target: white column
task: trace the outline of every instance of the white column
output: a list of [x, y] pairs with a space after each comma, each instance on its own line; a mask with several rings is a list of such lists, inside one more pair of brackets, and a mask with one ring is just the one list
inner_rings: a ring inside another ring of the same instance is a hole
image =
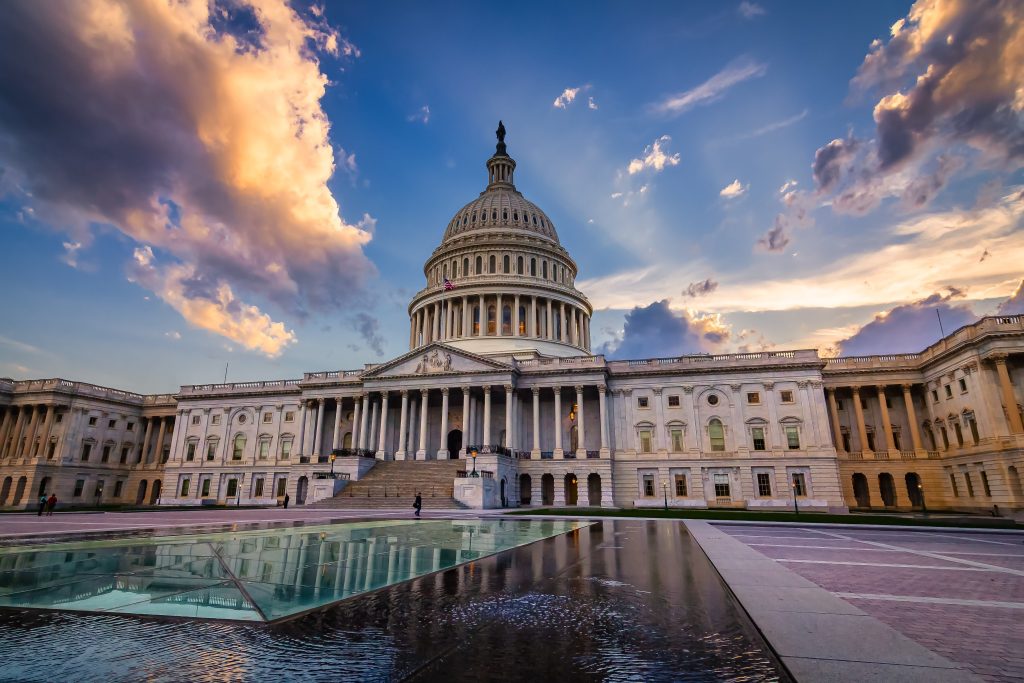
[[462, 332], [461, 337], [467, 337], [471, 336], [470, 307], [468, 303], [468, 296], [462, 296]]
[[421, 460], [426, 460], [427, 429], [428, 403], [429, 390], [425, 389], [420, 389], [421, 398], [419, 440], [418, 448], [416, 454], [416, 459]]
[[528, 336], [533, 337], [538, 337], [537, 324], [537, 296], [531, 296], [531, 311], [528, 323]]
[[317, 416], [316, 425], [313, 442], [313, 456], [321, 456], [321, 444], [323, 440], [323, 426], [325, 401], [322, 397], [316, 400], [317, 406]]
[[664, 408], [663, 387], [658, 387], [653, 389], [655, 405], [655, 416], [656, 422], [654, 440], [654, 451], [661, 453], [667, 453], [668, 450], [666, 442]]
[[437, 341], [441, 339], [441, 322], [442, 318], [441, 309], [441, 302], [435, 302], [433, 312], [432, 337], [432, 341]]
[[912, 385], [907, 383], [901, 385], [904, 401], [905, 408], [908, 419], [912, 440], [912, 444], [915, 451], [922, 451], [923, 447], [912, 398], [911, 391]]
[[382, 392], [379, 435], [377, 447], [377, 457], [380, 459], [386, 459], [387, 455], [387, 439], [388, 403], [389, 391]]
[[486, 447], [491, 445], [491, 387], [488, 385], [483, 387], [484, 395], [484, 410], [483, 423], [482, 446]]
[[586, 458], [585, 430], [584, 405], [583, 386], [577, 384], [575, 387], [576, 394], [577, 414], [577, 428], [578, 440], [577, 457]]
[[361, 417], [361, 409], [362, 395], [353, 397], [354, 407], [352, 431], [352, 448], [356, 449], [360, 448], [359, 440], [361, 437], [360, 421]]
[[554, 395], [554, 458], [559, 459], [563, 458], [562, 441], [561, 406], [560, 386], [553, 387]]
[[519, 327], [520, 329], [520, 295], [516, 294], [514, 297], [514, 307], [512, 320], [513, 324], [513, 336], [520, 336]]
[[539, 399], [540, 387], [533, 387], [532, 391], [533, 399], [532, 448], [531, 457], [539, 458], [541, 449], [540, 442], [540, 412]]
[[378, 401], [371, 401], [371, 416], [370, 421], [371, 423], [370, 430], [368, 434], [368, 448], [372, 451], [377, 452], [377, 445], [378, 429], [380, 414], [380, 405]]
[[406, 459], [415, 459], [416, 447], [417, 403], [414, 397], [409, 399], [409, 416], [408, 431], [406, 441]]
[[477, 336], [484, 336], [486, 331], [486, 309], [484, 303], [484, 296], [482, 293], [479, 297], [479, 314], [478, 318], [479, 322], [479, 327]]
[[608, 445], [608, 429], [606, 399], [607, 389], [605, 386], [598, 386], [599, 396], [600, 432], [600, 442], [601, 456], [604, 457], [608, 455], [609, 448]]
[[448, 422], [449, 400], [449, 388], [444, 386], [441, 390], [442, 394], [441, 425], [439, 440], [440, 441], [437, 453], [437, 459], [446, 459], [450, 456], [447, 447]]
[[512, 411], [513, 395], [513, 387], [510, 385], [505, 385], [505, 398], [506, 402], [505, 409], [505, 430], [506, 434], [505, 443], [505, 447], [511, 449], [513, 446], [513, 415]]
[[[158, 434], [155, 451], [156, 451], [154, 461], [156, 463], [160, 463], [162, 460], [162, 454], [163, 446], [166, 430], [166, 419], [162, 417], [160, 419]], [[102, 449], [102, 443], [97, 445]]]
[[464, 386], [462, 390], [463, 399], [462, 418], [463, 444], [459, 454], [459, 458], [464, 458], [466, 453], [466, 446], [470, 444], [469, 422], [470, 402], [470, 387]]
[[336, 408], [332, 442], [332, 451], [337, 450], [340, 446], [340, 435], [341, 417], [343, 409], [343, 397], [339, 396], [336, 399]]
[[560, 302], [559, 311], [560, 319], [558, 341], [564, 342], [568, 339], [567, 320], [565, 306], [565, 302]]
[[552, 301], [549, 297], [547, 300], [547, 307], [546, 326], [544, 338], [549, 339], [553, 339], [553, 326], [552, 324], [553, 320]]
[[476, 414], [477, 410], [477, 398], [471, 394], [470, 399], [470, 409], [467, 421], [468, 426], [467, 429], [468, 430], [467, 445], [476, 446], [480, 445], [477, 441], [476, 435], [477, 429], [477, 418]]
[[406, 442], [408, 410], [408, 390], [403, 390], [400, 392], [401, 398], [400, 419], [398, 441], [398, 448], [394, 455], [395, 460], [404, 460], [406, 457]]
[[368, 441], [367, 436], [367, 427], [370, 410], [369, 399], [369, 394], [363, 394], [360, 398], [361, 413], [360, 420], [358, 448], [366, 450]]
[[500, 293], [496, 295], [496, 336], [503, 336], [503, 315], [502, 296]]

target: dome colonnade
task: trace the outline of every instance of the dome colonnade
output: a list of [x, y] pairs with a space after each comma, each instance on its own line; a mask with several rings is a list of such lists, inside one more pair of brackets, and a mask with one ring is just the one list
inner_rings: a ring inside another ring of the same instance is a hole
[[586, 297], [574, 287], [578, 266], [559, 242], [554, 225], [546, 214], [516, 190], [513, 180], [516, 163], [505, 150], [503, 125], [499, 127], [499, 140], [496, 152], [487, 162], [488, 184], [482, 194], [457, 212], [450, 222], [441, 243], [424, 265], [427, 286], [415, 295], [410, 305], [410, 350], [438, 341], [481, 354], [533, 350], [545, 355], [568, 356], [590, 352], [590, 320], [593, 309]]

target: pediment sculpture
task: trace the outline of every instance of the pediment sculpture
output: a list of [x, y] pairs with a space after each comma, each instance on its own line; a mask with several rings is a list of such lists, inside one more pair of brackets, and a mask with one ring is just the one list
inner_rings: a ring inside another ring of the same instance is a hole
[[443, 353], [436, 349], [422, 356], [416, 367], [414, 374], [425, 374], [443, 372], [447, 372], [452, 370], [452, 357], [448, 352]]

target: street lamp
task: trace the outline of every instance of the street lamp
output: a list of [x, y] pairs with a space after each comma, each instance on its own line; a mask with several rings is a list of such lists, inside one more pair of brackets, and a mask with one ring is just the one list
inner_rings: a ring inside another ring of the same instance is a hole
[[668, 509], [667, 498], [667, 483], [663, 481], [662, 485], [664, 498], [664, 508], [667, 512]]
[[477, 449], [473, 449], [470, 453], [472, 459], [473, 465], [473, 469], [471, 474], [472, 478], [478, 476], [476, 472], [476, 460], [478, 453]]
[[927, 516], [928, 512], [927, 510], [923, 488], [923, 485], [920, 481], [917, 486], [919, 493], [922, 509], [922, 515]]
[[792, 489], [793, 493], [793, 500], [794, 504], [795, 514], [799, 514], [798, 500], [797, 495], [797, 483], [794, 479], [791, 484]]
[[336, 456], [333, 452], [329, 457], [329, 459], [331, 466], [330, 472], [332, 480], [334, 477], [334, 464]]

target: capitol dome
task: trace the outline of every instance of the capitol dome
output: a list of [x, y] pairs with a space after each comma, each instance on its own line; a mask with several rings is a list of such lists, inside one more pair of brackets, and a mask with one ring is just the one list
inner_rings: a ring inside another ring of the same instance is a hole
[[514, 186], [515, 162], [506, 151], [504, 126], [499, 122], [496, 152], [487, 162], [488, 180], [486, 188], [452, 217], [438, 246], [424, 265], [427, 286], [415, 295], [409, 307], [411, 350], [437, 341], [480, 354], [502, 354], [531, 352], [551, 356], [572, 356], [590, 352], [591, 304], [575, 287], [577, 265], [560, 243], [554, 224], [545, 212], [524, 197]]

